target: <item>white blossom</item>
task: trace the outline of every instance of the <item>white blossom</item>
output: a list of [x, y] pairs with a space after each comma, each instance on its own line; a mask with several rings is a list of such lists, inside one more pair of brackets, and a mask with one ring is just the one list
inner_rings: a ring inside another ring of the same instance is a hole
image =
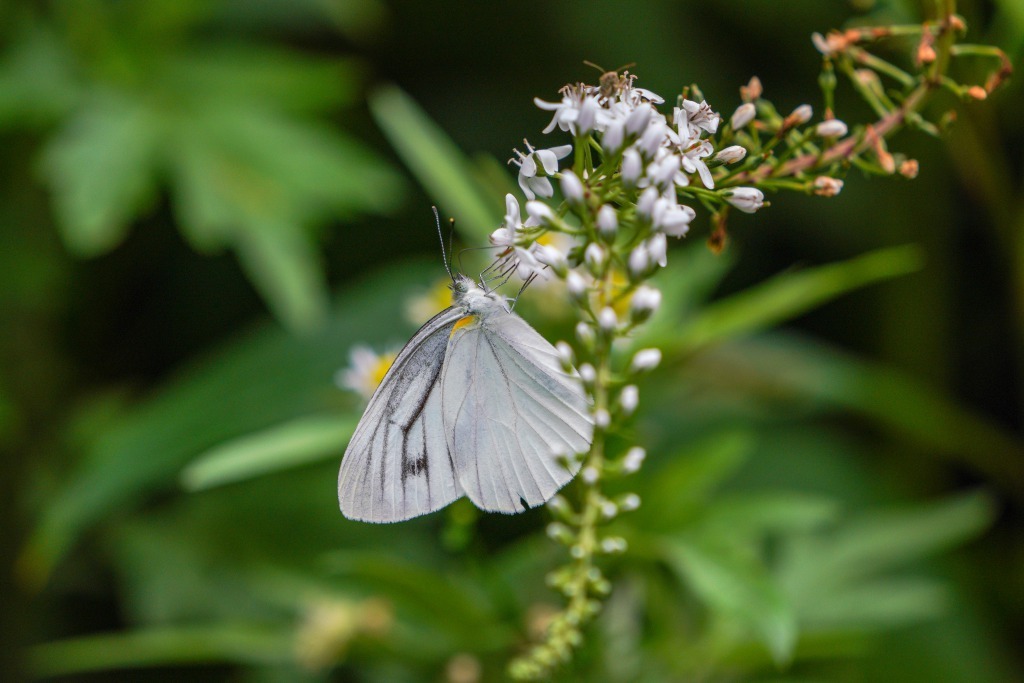
[[846, 135], [848, 131], [847, 125], [842, 121], [838, 119], [831, 119], [820, 122], [816, 127], [816, 132], [818, 136], [827, 138], [830, 137], [842, 137]]
[[622, 464], [622, 471], [627, 474], [634, 473], [639, 470], [646, 457], [646, 452], [642, 447], [634, 446], [628, 450], [623, 459]]
[[611, 421], [610, 413], [605, 409], [601, 408], [594, 411], [594, 422], [595, 426], [601, 429], [607, 429]]
[[597, 227], [602, 236], [608, 239], [614, 237], [618, 227], [618, 222], [617, 213], [614, 207], [606, 203], [599, 209], [597, 219]]
[[739, 162], [746, 157], [747, 151], [745, 148], [739, 145], [733, 145], [720, 150], [715, 154], [714, 159], [723, 163], [728, 164]]
[[826, 176], [817, 176], [813, 183], [813, 190], [815, 195], [826, 197], [834, 197], [840, 193], [844, 185], [842, 180], [833, 178]]
[[533, 245], [533, 250], [535, 257], [538, 262], [551, 268], [558, 276], [563, 277], [567, 274], [568, 266], [566, 255], [554, 246], [537, 243]]
[[653, 287], [646, 285], [641, 285], [634, 293], [631, 299], [630, 306], [632, 316], [638, 320], [643, 320], [651, 316], [659, 308], [662, 299], [662, 295], [661, 291]]
[[627, 385], [620, 391], [619, 398], [619, 404], [623, 414], [626, 416], [632, 415], [638, 405], [639, 399], [638, 387], [635, 385]]
[[560, 186], [563, 196], [570, 204], [577, 205], [582, 204], [584, 197], [584, 187], [578, 176], [570, 170], [565, 170], [560, 175]]
[[681, 136], [686, 140], [691, 140], [699, 137], [702, 130], [713, 135], [717, 130], [721, 116], [710, 107], [705, 101], [697, 102], [683, 99], [682, 107], [674, 107], [673, 119]]
[[650, 267], [651, 257], [646, 244], [640, 244], [631, 251], [628, 260], [628, 266], [631, 276], [636, 279], [640, 279], [646, 274]]
[[681, 160], [683, 169], [688, 173], [698, 173], [699, 177], [706, 188], [710, 189], [714, 189], [714, 181], [709, 168], [704, 159], [712, 155], [714, 150], [710, 142], [706, 140], [700, 140], [690, 145], [685, 151]]
[[621, 177], [624, 185], [628, 187], [636, 187], [643, 173], [643, 162], [639, 152], [633, 147], [631, 147], [624, 152], [621, 170]]
[[587, 292], [587, 283], [583, 276], [576, 270], [570, 270], [566, 277], [566, 285], [570, 295], [576, 298], [580, 298]]
[[379, 354], [367, 345], [355, 345], [350, 352], [350, 365], [346, 368], [338, 371], [335, 376], [335, 381], [338, 386], [358, 393], [363, 399], [368, 400], [372, 397], [397, 355], [397, 351], [389, 350]]
[[763, 206], [764, 194], [759, 190], [752, 187], [739, 187], [728, 190], [724, 196], [727, 202], [743, 212], [750, 213], [754, 213]]
[[660, 350], [656, 348], [649, 348], [638, 351], [634, 356], [631, 363], [631, 370], [635, 372], [640, 372], [652, 370], [660, 364], [662, 358], [662, 354]]
[[813, 117], [813, 108], [807, 104], [803, 104], [794, 109], [787, 118], [787, 121], [797, 125], [807, 123]]
[[630, 136], [635, 136], [639, 135], [647, 129], [652, 118], [658, 118], [659, 116], [654, 108], [646, 104], [642, 104], [631, 111], [627, 116], [625, 120], [625, 133]]
[[606, 333], [612, 333], [616, 328], [618, 324], [618, 319], [614, 310], [610, 307], [606, 306], [598, 313], [598, 324], [602, 331]]
[[746, 102], [738, 107], [733, 114], [730, 120], [731, 127], [735, 130], [739, 130], [747, 126], [756, 116], [756, 106], [750, 102]]
[[615, 120], [609, 123], [601, 139], [601, 145], [603, 150], [608, 154], [613, 154], [619, 151], [623, 144], [625, 137], [625, 122], [621, 120]]
[[646, 248], [652, 261], [664, 268], [667, 264], [667, 239], [665, 233], [655, 233], [646, 241]]
[[599, 243], [590, 243], [584, 251], [584, 260], [592, 272], [598, 273], [602, 271], [607, 259], [607, 252]]
[[532, 200], [539, 196], [547, 198], [553, 196], [553, 188], [548, 177], [558, 172], [558, 160], [563, 158], [572, 152], [572, 145], [564, 145], [548, 149], [536, 150], [527, 143], [528, 154], [523, 154], [515, 149], [516, 158], [509, 160], [519, 167], [518, 182], [527, 198]]

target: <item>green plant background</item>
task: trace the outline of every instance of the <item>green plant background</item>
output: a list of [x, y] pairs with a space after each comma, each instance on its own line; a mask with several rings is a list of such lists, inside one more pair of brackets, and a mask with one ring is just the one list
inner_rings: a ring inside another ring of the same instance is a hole
[[[547, 116], [532, 106], [570, 80], [596, 78], [584, 58], [611, 68], [632, 61], [643, 85], [666, 95], [697, 81], [714, 108], [731, 113], [739, 85], [756, 73], [781, 111], [816, 98], [817, 57], [808, 35], [853, 21], [917, 22], [918, 4], [896, 1], [448, 3], [363, 0], [84, 0], [0, 4], [0, 477], [3, 481], [4, 679], [46, 675], [71, 680], [225, 680], [455, 681], [478, 666], [478, 680], [497, 680], [545, 610], [558, 603], [542, 579], [563, 557], [543, 535], [544, 511], [513, 517], [479, 515], [465, 501], [424, 519], [382, 527], [347, 522], [337, 511], [334, 485], [338, 461], [361, 406], [332, 382], [353, 344], [395, 345], [414, 331], [402, 308], [441, 274], [430, 203], [456, 218], [459, 242], [478, 247], [498, 224], [513, 177], [504, 162], [525, 134], [537, 144]], [[922, 162], [914, 182], [850, 176], [839, 198], [772, 195], [772, 207], [731, 224], [732, 246], [720, 257], [705, 249], [700, 228], [674, 249], [660, 283], [667, 301], [640, 341], [665, 348], [667, 362], [644, 383], [635, 437], [650, 450], [646, 467], [627, 484], [645, 503], [618, 523], [632, 550], [608, 562], [615, 588], [579, 657], [559, 681], [1009, 681], [1024, 678], [1018, 634], [1024, 627], [1024, 207], [1021, 203], [1022, 88], [1013, 80], [990, 101], [963, 110], [942, 142], [906, 134], [892, 144]], [[1016, 0], [961, 2], [974, 41], [998, 44], [1018, 63], [1024, 41], [1024, 14]], [[552, 339], [569, 334], [566, 317], [535, 305], [526, 294], [523, 313]], [[842, 91], [837, 114], [853, 123], [867, 112]]]

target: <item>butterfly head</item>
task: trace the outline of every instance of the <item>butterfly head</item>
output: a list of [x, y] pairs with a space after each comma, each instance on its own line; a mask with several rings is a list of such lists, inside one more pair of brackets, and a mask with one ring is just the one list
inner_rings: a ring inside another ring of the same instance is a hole
[[451, 286], [453, 297], [453, 305], [462, 309], [469, 315], [485, 317], [498, 312], [508, 312], [508, 307], [505, 298], [496, 292], [483, 288], [467, 276], [460, 274], [453, 278]]

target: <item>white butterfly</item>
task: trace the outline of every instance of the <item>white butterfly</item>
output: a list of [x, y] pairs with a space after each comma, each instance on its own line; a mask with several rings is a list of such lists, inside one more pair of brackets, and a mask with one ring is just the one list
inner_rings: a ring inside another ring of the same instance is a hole
[[402, 349], [371, 399], [346, 450], [339, 473], [338, 492], [341, 511], [347, 518], [371, 522], [396, 522], [434, 511], [465, 495], [480, 509], [513, 514], [547, 501], [578, 472], [579, 464], [571, 455], [589, 450], [593, 429], [589, 401], [577, 376], [564, 371], [555, 348], [509, 308], [506, 299], [461, 275], [452, 279], [453, 305], [427, 322]]

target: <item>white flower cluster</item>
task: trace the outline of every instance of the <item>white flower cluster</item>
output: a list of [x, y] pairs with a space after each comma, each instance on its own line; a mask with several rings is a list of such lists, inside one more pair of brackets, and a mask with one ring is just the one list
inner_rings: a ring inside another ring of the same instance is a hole
[[[493, 245], [505, 248], [501, 257], [516, 265], [517, 274], [524, 279], [553, 271], [564, 278], [567, 256], [551, 245], [538, 244], [535, 238], [548, 230], [572, 232], [543, 200], [555, 195], [551, 178], [558, 179], [563, 198], [572, 208], [593, 200], [584, 185], [612, 179], [626, 189], [614, 201], [597, 207], [596, 227], [603, 241], [611, 244], [619, 226], [619, 212], [635, 208], [634, 217], [645, 224], [649, 235], [628, 258], [629, 269], [635, 277], [648, 276], [653, 268], [666, 265], [667, 237], [683, 237], [697, 213], [689, 206], [679, 203], [677, 189], [689, 186], [696, 178], [707, 191], [716, 188], [709, 161], [717, 165], [740, 162], [746, 155], [746, 149], [735, 144], [717, 153], [711, 141], [723, 118], [705, 102], [681, 98], [670, 118], [657, 109], [665, 100], [654, 92], [633, 86], [633, 75], [604, 74], [599, 85], [577, 84], [563, 87], [558, 103], [535, 99], [537, 107], [553, 114], [544, 134], [559, 129], [573, 135], [576, 143], [538, 150], [526, 142], [526, 153], [517, 150], [510, 162], [518, 167], [518, 183], [526, 197], [527, 220], [522, 221], [518, 199], [508, 194], [504, 224], [490, 236]], [[559, 161], [589, 144], [590, 136], [602, 149], [604, 179], [579, 177], [570, 170], [559, 170]], [[723, 198], [741, 210], [751, 212], [763, 205], [763, 194], [755, 188], [732, 188]]]

